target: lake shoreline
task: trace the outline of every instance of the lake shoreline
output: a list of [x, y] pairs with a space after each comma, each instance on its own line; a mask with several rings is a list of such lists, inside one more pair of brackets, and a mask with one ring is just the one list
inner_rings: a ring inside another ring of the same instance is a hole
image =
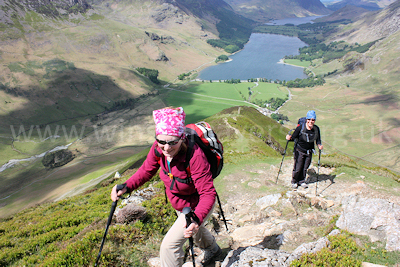
[[298, 68], [299, 66], [282, 62], [283, 58], [288, 55], [295, 55], [299, 53], [299, 48], [306, 46], [306, 44], [296, 37], [292, 37], [281, 35], [261, 33], [253, 33], [243, 49], [229, 56], [229, 60], [225, 61], [226, 65], [218, 63], [200, 70], [197, 79], [202, 80], [228, 80], [235, 79], [246, 80], [254, 78], [264, 78], [270, 80], [294, 80], [298, 78], [302, 79], [307, 78], [303, 71], [304, 67]]
[[284, 59], [280, 59], [277, 63], [279, 64], [283, 64], [292, 66], [301, 68], [305, 69], [306, 67], [296, 65], [284, 62]]

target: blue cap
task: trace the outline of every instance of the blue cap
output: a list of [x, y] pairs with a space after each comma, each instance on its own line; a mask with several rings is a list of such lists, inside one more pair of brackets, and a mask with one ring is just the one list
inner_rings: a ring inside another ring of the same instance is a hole
[[314, 110], [311, 110], [307, 112], [306, 119], [312, 119], [316, 120], [316, 114]]

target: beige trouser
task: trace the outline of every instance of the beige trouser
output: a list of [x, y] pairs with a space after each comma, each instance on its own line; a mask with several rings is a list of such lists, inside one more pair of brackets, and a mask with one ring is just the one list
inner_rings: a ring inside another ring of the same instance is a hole
[[[184, 256], [183, 245], [189, 239], [184, 237], [183, 233], [186, 223], [185, 219], [185, 215], [178, 211], [178, 218], [167, 233], [163, 240], [161, 245], [160, 250], [161, 267], [178, 267], [183, 265], [183, 260]], [[205, 223], [211, 215], [215, 205], [215, 202], [210, 212], [204, 220], [197, 233], [193, 238], [195, 244], [202, 249], [210, 247], [214, 245], [215, 240], [211, 233], [204, 226]]]

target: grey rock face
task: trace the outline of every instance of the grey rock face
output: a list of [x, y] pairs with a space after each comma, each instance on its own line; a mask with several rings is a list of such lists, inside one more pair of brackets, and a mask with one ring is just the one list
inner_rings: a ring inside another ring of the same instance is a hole
[[368, 235], [371, 239], [372, 242], [377, 241], [381, 241], [386, 242], [386, 249], [389, 251], [400, 250], [400, 206], [383, 199], [377, 199], [359, 198], [355, 196], [351, 196], [342, 200], [343, 211], [336, 224], [339, 228], [344, 229], [353, 233], [364, 235]]

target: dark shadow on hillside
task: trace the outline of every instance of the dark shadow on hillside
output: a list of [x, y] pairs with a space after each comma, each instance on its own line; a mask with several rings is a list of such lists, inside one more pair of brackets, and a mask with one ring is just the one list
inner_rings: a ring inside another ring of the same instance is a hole
[[[110, 111], [135, 108], [140, 102], [154, 98], [153, 94], [158, 94], [158, 90], [154, 90], [155, 85], [132, 70], [119, 69], [118, 74], [124, 79], [136, 83], [139, 79], [141, 86], [149, 91], [151, 95], [138, 96], [120, 87], [110, 76], [100, 75], [89, 70], [76, 68], [72, 63], [57, 59], [53, 59], [42, 63], [34, 62], [13, 63], [8, 66], [12, 72], [26, 81], [36, 81], [29, 83], [16, 82], [17, 86], [11, 86], [7, 83], [0, 83], [0, 90], [12, 97], [4, 99], [5, 110], [13, 108], [13, 111], [0, 116], [1, 141], [0, 154], [9, 155], [10, 146], [15, 146], [14, 151], [23, 159], [31, 157], [24, 148], [25, 144], [31, 149], [34, 144], [53, 136], [59, 136], [53, 144], [48, 141], [44, 149], [36, 148], [33, 153], [40, 154], [59, 145], [67, 145], [77, 138], [85, 137], [89, 133], [94, 131], [96, 126], [101, 135], [105, 128], [101, 118]], [[41, 180], [49, 174], [49, 170], [39, 168], [37, 163], [32, 164], [25, 161], [12, 168], [0, 173], [1, 179], [0, 183], [1, 189], [0, 196], [9, 195], [30, 184]], [[116, 146], [116, 141], [105, 137], [93, 140], [99, 144], [105, 144], [109, 147]], [[57, 181], [59, 187], [68, 182], [71, 174], [66, 172], [64, 176]], [[27, 143], [11, 143], [10, 138], [16, 138]], [[86, 122], [90, 120], [90, 125]]]
[[388, 93], [384, 93], [370, 97], [360, 102], [361, 104], [372, 105], [379, 105], [385, 108], [385, 109], [390, 108], [398, 109], [398, 103], [400, 99], [398, 95], [394, 93], [390, 92]]
[[395, 127], [400, 127], [400, 119], [394, 118], [389, 118], [389, 123]]
[[266, 248], [270, 249], [279, 250], [279, 249], [282, 244], [282, 235], [270, 235], [272, 236], [268, 236], [264, 237], [263, 241], [256, 245], [258, 247]]
[[[12, 179], [8, 179], [6, 183], [1, 183], [0, 192], [0, 199], [2, 199], [6, 197], [11, 194], [16, 192], [22, 188], [24, 188], [31, 184], [33, 179], [38, 179], [36, 178], [38, 177], [42, 177], [46, 176], [47, 172], [44, 168], [43, 170], [39, 171], [32, 171], [31, 168], [25, 166], [20, 168], [14, 171], [22, 171], [19, 175]], [[7, 202], [6, 198], [4, 201]], [[32, 178], [32, 176], [36, 177]]]
[[[12, 202], [31, 203], [35, 205], [40, 203], [37, 201], [32, 202], [33, 199], [49, 196], [45, 201], [56, 199], [62, 195], [53, 195], [52, 192], [56, 192], [61, 193], [57, 189], [71, 182], [72, 178], [77, 177], [82, 177], [87, 174], [91, 173], [108, 166], [120, 162], [122, 157], [127, 158], [138, 153], [147, 148], [147, 146], [130, 146], [118, 148], [110, 152], [95, 156], [82, 159], [74, 159], [71, 164], [56, 168], [46, 168], [38, 169], [37, 164], [29, 164], [25, 166], [21, 164], [11, 169], [4, 171], [7, 173], [11, 171], [18, 173], [11, 178], [7, 178], [3, 173], [4, 180], [0, 180], [0, 208], [14, 203]], [[114, 173], [105, 171], [102, 179], [106, 181], [107, 178], [114, 177]], [[138, 164], [144, 160], [139, 158]], [[120, 157], [113, 157], [116, 153]], [[89, 187], [95, 185], [88, 183]], [[38, 160], [40, 165], [41, 159]], [[68, 191], [63, 192], [61, 189], [62, 194]]]
[[[72, 63], [57, 59], [37, 64], [32, 67], [33, 63], [12, 63], [10, 69], [15, 73], [25, 73], [26, 79], [38, 81], [41, 86], [35, 86], [29, 85], [12, 87], [7, 84], [0, 83], [0, 90], [11, 96], [27, 101], [20, 108], [0, 117], [0, 125], [4, 132], [15, 138], [19, 133], [24, 139], [41, 136], [48, 137], [56, 132], [56, 127], [64, 126], [65, 132], [61, 130], [57, 133], [70, 133], [76, 130], [80, 135], [82, 127], [81, 120], [89, 119], [93, 122], [99, 121], [99, 114], [104, 114], [111, 111], [126, 108], [134, 108], [136, 103], [142, 98], [134, 95], [118, 86], [111, 77], [99, 74], [83, 69], [76, 68]], [[127, 80], [142, 80], [149, 92], [157, 92], [152, 88], [153, 84], [133, 71], [120, 69], [120, 73]], [[3, 105], [13, 105], [12, 101], [6, 101]], [[100, 121], [97, 126], [103, 126]]]

